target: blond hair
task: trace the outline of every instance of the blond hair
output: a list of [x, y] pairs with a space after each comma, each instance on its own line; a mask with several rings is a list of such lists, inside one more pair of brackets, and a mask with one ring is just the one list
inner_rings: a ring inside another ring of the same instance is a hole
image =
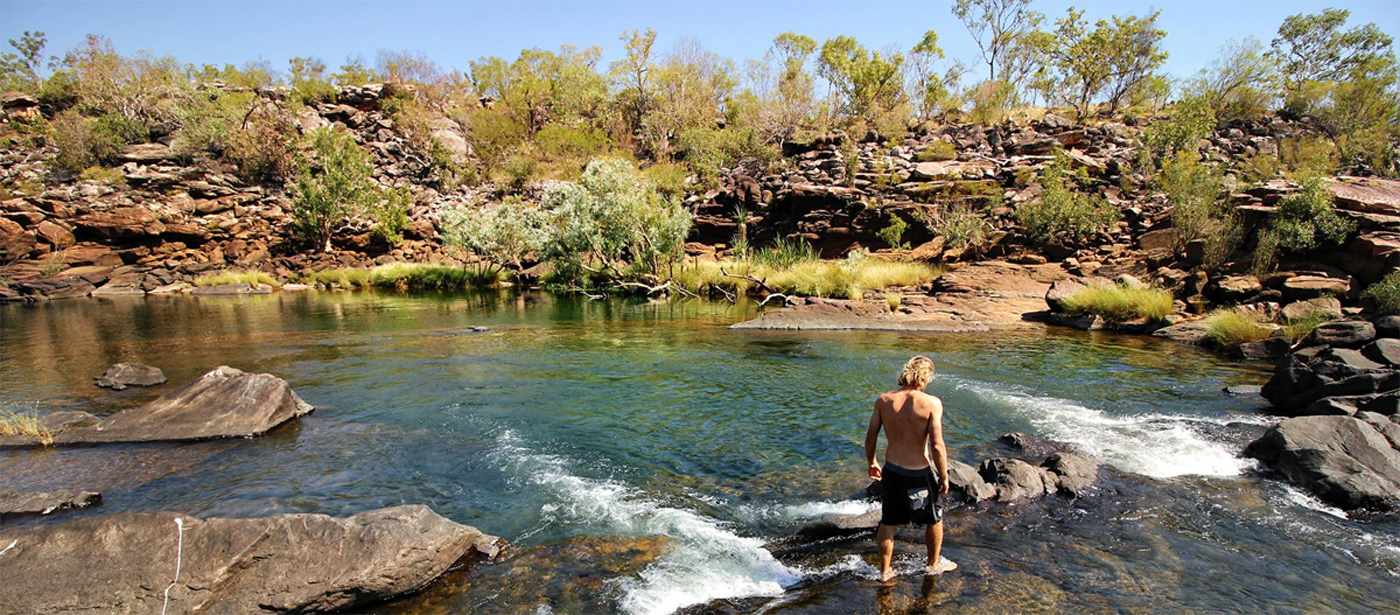
[[915, 356], [905, 364], [898, 378], [898, 384], [902, 387], [909, 386], [924, 387], [931, 381], [934, 373], [934, 364], [930, 358], [923, 356]]

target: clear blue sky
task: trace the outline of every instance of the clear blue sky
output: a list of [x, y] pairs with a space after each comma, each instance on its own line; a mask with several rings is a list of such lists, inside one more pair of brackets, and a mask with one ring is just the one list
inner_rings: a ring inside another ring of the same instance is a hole
[[[651, 27], [658, 31], [658, 49], [667, 50], [680, 38], [691, 38], [740, 64], [747, 58], [761, 57], [776, 34], [791, 30], [822, 40], [842, 33], [878, 50], [893, 43], [907, 50], [929, 28], [935, 29], [946, 52], [984, 73], [977, 50], [962, 24], [950, 14], [950, 2], [908, 1], [593, 2], [224, 2], [26, 1], [0, 0], [0, 37], [16, 38], [26, 29], [46, 32], [50, 54], [59, 54], [81, 42], [86, 33], [106, 35], [122, 54], [145, 50], [189, 63], [234, 63], [264, 59], [284, 71], [291, 56], [318, 56], [333, 68], [353, 54], [372, 62], [378, 49], [422, 51], [444, 68], [466, 69], [470, 60], [489, 55], [513, 57], [523, 48], [602, 45], [607, 63], [622, 53], [618, 37], [623, 30]], [[1035, 0], [1032, 7], [1054, 18], [1072, 4], [1085, 9], [1089, 19], [1161, 9], [1170, 59], [1165, 69], [1175, 76], [1188, 76], [1211, 61], [1226, 40], [1253, 36], [1267, 44], [1285, 16], [1332, 6], [1352, 11], [1350, 26], [1371, 21], [1400, 40], [1400, 2], [1389, 0], [1321, 3], [1282, 0], [1086, 1]]]

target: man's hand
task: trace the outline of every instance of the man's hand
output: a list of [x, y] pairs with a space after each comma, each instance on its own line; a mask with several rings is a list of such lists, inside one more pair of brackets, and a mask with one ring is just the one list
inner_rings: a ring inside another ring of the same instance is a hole
[[949, 492], [949, 482], [947, 476], [944, 476], [940, 482], [940, 495], [947, 495]]
[[877, 464], [871, 464], [869, 467], [869, 475], [871, 479], [878, 481], [882, 480], [882, 472], [881, 467]]

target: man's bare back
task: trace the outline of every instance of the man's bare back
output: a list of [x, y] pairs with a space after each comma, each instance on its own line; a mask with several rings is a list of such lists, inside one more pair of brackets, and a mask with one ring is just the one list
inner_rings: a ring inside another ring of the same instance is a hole
[[[913, 517], [911, 512], [916, 508], [931, 516], [925, 531], [928, 559], [927, 574], [938, 574], [955, 569], [958, 565], [940, 556], [943, 533], [941, 510], [936, 504], [937, 497], [948, 493], [947, 454], [942, 431], [943, 406], [940, 399], [923, 391], [933, 376], [933, 362], [926, 357], [916, 356], [907, 363], [898, 380], [900, 388], [880, 395], [875, 402], [865, 440], [865, 452], [871, 478], [882, 482], [884, 489], [882, 497], [882, 515], [877, 537], [881, 560], [880, 569], [882, 579], [887, 580], [895, 575], [891, 567], [895, 527], [912, 522], [925, 523]], [[876, 461], [879, 432], [886, 432], [887, 445], [884, 468]], [[913, 504], [921, 491], [924, 504]]]

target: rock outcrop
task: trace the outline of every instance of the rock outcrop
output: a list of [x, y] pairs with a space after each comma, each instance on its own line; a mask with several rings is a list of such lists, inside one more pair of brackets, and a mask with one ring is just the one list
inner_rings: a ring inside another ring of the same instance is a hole
[[[289, 420], [305, 415], [314, 409], [301, 399], [285, 381], [269, 374], [250, 374], [222, 365], [189, 384], [140, 407], [122, 411], [95, 422], [68, 412], [59, 425], [52, 426], [54, 444], [72, 444], [196, 440], [230, 437], [249, 437], [259, 435]], [[23, 436], [0, 437], [0, 445], [33, 445], [37, 440]]]
[[1302, 347], [1283, 358], [1270, 379], [1262, 388], [1261, 394], [1271, 402], [1278, 413], [1287, 416], [1326, 414], [1354, 415], [1362, 408], [1384, 414], [1395, 414], [1393, 399], [1400, 395], [1400, 340], [1388, 338], [1376, 339], [1376, 329], [1372, 323], [1365, 321], [1340, 321], [1321, 325], [1301, 343]]
[[[503, 546], [503, 541], [447, 519], [422, 506], [399, 506], [338, 518], [315, 514], [294, 514], [252, 519], [195, 519], [168, 512], [118, 514], [88, 518], [60, 525], [0, 532], [0, 545], [14, 544], [0, 559], [0, 612], [63, 614], [92, 613], [160, 613], [164, 604], [164, 591], [171, 583], [169, 613], [321, 613], [360, 610], [372, 604], [423, 589], [459, 561], [474, 556], [494, 557]], [[179, 579], [175, 580], [177, 557], [180, 564]], [[184, 524], [180, 535], [176, 520]]]
[[0, 517], [24, 515], [46, 515], [56, 511], [72, 509], [79, 509], [97, 505], [102, 501], [100, 493], [78, 490], [62, 490], [47, 492], [29, 492], [0, 488]]
[[1307, 416], [1287, 419], [1274, 426], [1245, 449], [1247, 455], [1265, 462], [1290, 480], [1310, 490], [1325, 501], [1345, 509], [1400, 510], [1400, 416], [1384, 417], [1375, 413], [1363, 412], [1358, 416]]
[[158, 368], [140, 363], [123, 362], [112, 365], [101, 375], [94, 379], [96, 386], [116, 390], [124, 390], [131, 386], [149, 387], [164, 384], [167, 380], [163, 372]]

